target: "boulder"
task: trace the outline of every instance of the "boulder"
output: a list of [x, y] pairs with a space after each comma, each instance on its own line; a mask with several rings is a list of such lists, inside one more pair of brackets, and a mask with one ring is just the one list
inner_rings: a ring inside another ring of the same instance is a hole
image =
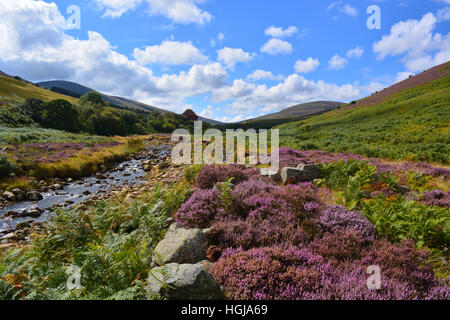
[[190, 230], [178, 228], [177, 224], [172, 224], [165, 237], [156, 247], [154, 253], [154, 262], [159, 265], [164, 265], [170, 263], [177, 263], [181, 264], [192, 263], [196, 263], [206, 259], [206, 249], [207, 237], [200, 229], [192, 229]]
[[61, 184], [54, 184], [49, 187], [53, 190], [61, 190], [62, 188]]
[[210, 263], [207, 261], [203, 261], [196, 264], [181, 264], [173, 263], [160, 267], [153, 268], [150, 272], [148, 280], [147, 292], [150, 294], [158, 294], [167, 299], [174, 300], [220, 300], [225, 298], [219, 284], [209, 272]]
[[302, 182], [308, 182], [313, 181], [321, 177], [321, 172], [318, 165], [305, 165], [301, 164], [296, 168], [288, 167], [284, 167], [281, 172], [281, 176], [283, 183], [288, 184], [294, 184]]
[[27, 192], [26, 196], [29, 201], [39, 201], [43, 199], [43, 197], [39, 192], [35, 191], [29, 191], [31, 192]]
[[32, 210], [28, 211], [27, 216], [29, 216], [33, 218], [37, 218], [41, 216], [42, 212], [38, 209], [36, 208], [34, 209], [30, 209]]
[[266, 177], [274, 181], [275, 182], [279, 182], [281, 181], [281, 177], [279, 171], [268, 168], [258, 168], [261, 175], [261, 176]]
[[13, 195], [15, 194], [9, 191], [5, 191], [3, 194], [3, 198], [9, 201], [15, 201], [16, 199], [15, 195]]
[[24, 191], [20, 189], [16, 188], [10, 191], [16, 196], [24, 195]]

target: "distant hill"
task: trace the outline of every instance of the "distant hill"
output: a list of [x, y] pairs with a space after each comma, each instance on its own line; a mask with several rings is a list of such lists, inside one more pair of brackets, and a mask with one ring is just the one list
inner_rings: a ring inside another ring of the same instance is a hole
[[47, 101], [50, 100], [65, 99], [72, 103], [77, 103], [78, 99], [58, 93], [40, 87], [18, 77], [13, 77], [2, 72], [0, 74], [0, 96], [9, 98], [12, 100], [18, 99], [35, 98]]
[[450, 165], [450, 61], [394, 85], [378, 93], [354, 103], [321, 115], [311, 117], [302, 121], [288, 123], [278, 126], [280, 130], [280, 145], [302, 149], [324, 150], [331, 152], [345, 152], [396, 160], [405, 160], [435, 162]]
[[291, 107], [285, 109], [279, 112], [270, 114], [256, 118], [247, 121], [245, 122], [262, 120], [285, 119], [291, 119], [329, 111], [344, 105], [345, 104], [341, 102], [325, 101], [316, 101], [307, 103], [295, 105]]
[[101, 93], [94, 89], [73, 82], [67, 81], [55, 80], [57, 81], [49, 81], [36, 83], [40, 86], [44, 87], [52, 91], [65, 94], [71, 96], [78, 98], [87, 93], [93, 91], [100, 93], [105, 100], [114, 106], [123, 107], [147, 111], [156, 111], [165, 113], [169, 111], [151, 106], [124, 98], [112, 96]]
[[[162, 113], [174, 113], [169, 111], [125, 98], [113, 96], [101, 93], [94, 89], [72, 82], [68, 81], [54, 80], [56, 81], [51, 81], [41, 82], [37, 84], [55, 92], [65, 94], [74, 97], [78, 98], [87, 93], [93, 91], [97, 92], [102, 95], [102, 97], [114, 107], [135, 109], [140, 110], [147, 112], [156, 111]], [[210, 119], [199, 117], [203, 121], [212, 124], [216, 124], [220, 122], [218, 122]]]
[[227, 129], [269, 129], [282, 124], [294, 121], [304, 120], [312, 116], [324, 113], [342, 106], [344, 103], [329, 101], [316, 101], [292, 106], [279, 112], [243, 121], [237, 123], [221, 124], [213, 125], [217, 128], [222, 130]]

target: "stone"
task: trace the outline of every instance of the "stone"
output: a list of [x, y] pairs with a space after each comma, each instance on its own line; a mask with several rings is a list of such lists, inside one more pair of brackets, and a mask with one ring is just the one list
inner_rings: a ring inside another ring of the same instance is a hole
[[53, 190], [61, 190], [62, 188], [63, 187], [59, 184], [54, 184], [49, 187]]
[[33, 218], [37, 218], [41, 216], [41, 214], [42, 214], [40, 210], [36, 209], [30, 209], [32, 210], [28, 211], [27, 216], [29, 216]]
[[294, 184], [302, 182], [308, 182], [313, 181], [321, 177], [321, 172], [318, 165], [300, 165], [296, 168], [288, 167], [284, 167], [281, 172], [281, 178], [284, 184]]
[[179, 228], [177, 224], [172, 224], [165, 237], [156, 247], [154, 253], [154, 262], [159, 265], [164, 265], [170, 263], [177, 263], [181, 264], [192, 263], [196, 263], [206, 259], [206, 251], [207, 237], [200, 229], [192, 229], [190, 230]]
[[10, 233], [9, 233], [5, 235], [0, 238], [1, 241], [7, 241], [14, 240], [16, 238], [14, 233], [12, 232]]
[[99, 172], [97, 173], [96, 173], [95, 177], [100, 180], [106, 179], [106, 177], [102, 174]]
[[86, 195], [91, 195], [91, 192], [88, 190], [86, 190], [81, 194]]
[[148, 280], [147, 292], [150, 294], [158, 294], [165, 298], [172, 300], [223, 300], [224, 296], [219, 284], [209, 272], [210, 263], [207, 261], [202, 261], [196, 264], [181, 264], [173, 263], [160, 267], [153, 268], [150, 272]]
[[13, 195], [15, 194], [9, 191], [5, 191], [3, 194], [3, 198], [9, 201], [15, 201], [16, 199], [15, 195]]
[[43, 199], [43, 197], [39, 192], [35, 191], [29, 191], [31, 192], [27, 192], [26, 196], [28, 200], [33, 201], [39, 201]]
[[266, 177], [267, 177], [275, 182], [281, 182], [281, 176], [278, 170], [274, 170], [269, 168], [258, 168], [261, 175], [261, 176]]
[[399, 186], [396, 186], [397, 191], [402, 194], [404, 195], [405, 194], [409, 193], [411, 191], [408, 187], [401, 185], [397, 185]]
[[23, 195], [24, 193], [24, 191], [20, 189], [16, 188], [10, 191], [16, 196]]
[[25, 221], [18, 223], [15, 227], [16, 230], [20, 230], [22, 229], [29, 228], [30, 226], [30, 222], [28, 221]]
[[313, 181], [313, 180], [321, 178], [322, 174], [321, 170], [320, 169], [320, 165], [316, 164], [300, 164], [296, 167], [301, 170], [302, 170], [303, 174], [303, 179], [305, 179], [305, 181]]

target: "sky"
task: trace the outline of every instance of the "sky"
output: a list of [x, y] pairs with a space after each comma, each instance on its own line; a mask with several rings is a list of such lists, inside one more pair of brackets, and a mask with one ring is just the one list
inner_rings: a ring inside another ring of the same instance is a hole
[[[53, 2], [37, 0], [0, 0], [0, 70], [32, 81], [61, 80], [73, 81], [105, 93], [128, 98], [179, 113], [189, 108], [202, 116], [225, 122], [236, 122], [281, 110], [295, 104], [319, 100], [348, 102], [362, 98], [433, 66], [450, 60], [450, 0], [316, 0], [110, 0], [58, 0]], [[377, 11], [367, 11], [374, 6], [379, 9], [379, 16], [373, 16]]]

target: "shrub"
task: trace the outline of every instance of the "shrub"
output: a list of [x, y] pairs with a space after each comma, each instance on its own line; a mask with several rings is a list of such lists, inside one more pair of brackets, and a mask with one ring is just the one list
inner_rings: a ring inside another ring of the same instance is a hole
[[182, 226], [186, 228], [208, 228], [213, 220], [219, 216], [224, 217], [226, 216], [226, 211], [221, 205], [219, 190], [198, 190], [183, 204], [182, 204], [176, 215], [177, 222]]
[[338, 277], [329, 264], [325, 264], [322, 257], [313, 254], [306, 249], [291, 247], [284, 249], [279, 247], [253, 249], [249, 251], [239, 251], [230, 255], [226, 255], [211, 267], [211, 272], [219, 282], [223, 285], [228, 298], [242, 300], [285, 300], [314, 299], [320, 297], [320, 290], [325, 284], [325, 279], [330, 278], [334, 279]]
[[243, 166], [239, 165], [221, 166], [207, 165], [199, 172], [195, 181], [195, 185], [199, 188], [204, 189], [211, 189], [219, 182], [224, 182], [233, 177], [233, 184], [238, 184], [249, 179], [258, 175], [257, 171], [253, 169], [247, 169]]
[[352, 231], [359, 235], [367, 240], [374, 240], [376, 234], [376, 230], [374, 226], [361, 214], [353, 211], [350, 211], [346, 208], [342, 206], [330, 205], [319, 215], [318, 222], [324, 229], [325, 231], [333, 233], [343, 231]]
[[435, 190], [431, 191], [425, 192], [423, 198], [419, 201], [428, 206], [437, 206], [446, 208], [450, 208], [450, 192], [446, 192], [446, 193], [440, 190]]
[[16, 165], [9, 162], [6, 156], [0, 156], [0, 178], [2, 178], [6, 177], [11, 173], [13, 173], [17, 168], [17, 166]]

